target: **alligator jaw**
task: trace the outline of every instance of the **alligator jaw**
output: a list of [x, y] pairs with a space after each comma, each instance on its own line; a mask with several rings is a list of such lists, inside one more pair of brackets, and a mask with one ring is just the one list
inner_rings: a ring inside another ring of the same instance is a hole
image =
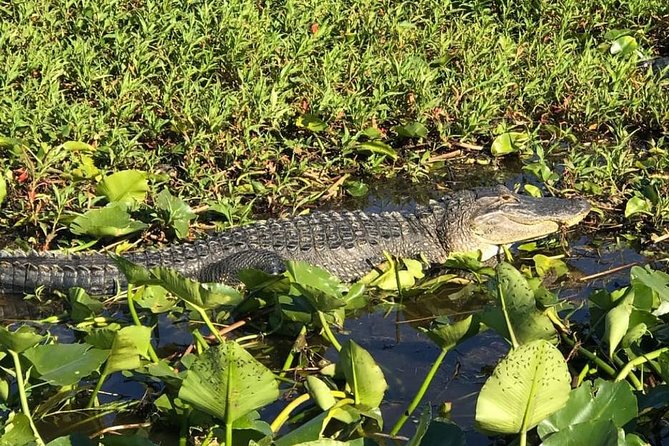
[[582, 220], [590, 211], [590, 206], [586, 200], [564, 199], [550, 197], [540, 198], [529, 197], [516, 194], [504, 187], [495, 188], [494, 195], [488, 191], [477, 198], [473, 213], [472, 224], [472, 232], [481, 245], [501, 245], [541, 238], [556, 232], [562, 227], [573, 226]]

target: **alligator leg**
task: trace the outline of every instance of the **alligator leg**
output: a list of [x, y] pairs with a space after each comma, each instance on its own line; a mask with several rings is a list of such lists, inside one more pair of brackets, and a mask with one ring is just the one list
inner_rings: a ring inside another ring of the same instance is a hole
[[285, 272], [285, 259], [275, 252], [257, 249], [249, 249], [232, 254], [215, 263], [207, 265], [199, 272], [198, 279], [203, 282], [216, 282], [239, 283], [238, 277], [240, 271], [247, 269], [255, 269], [260, 270], [269, 274], [277, 275]]

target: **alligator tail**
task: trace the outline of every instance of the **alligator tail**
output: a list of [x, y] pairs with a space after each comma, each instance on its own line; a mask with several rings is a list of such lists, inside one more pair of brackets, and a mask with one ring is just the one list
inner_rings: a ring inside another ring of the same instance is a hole
[[0, 294], [19, 294], [31, 292], [40, 287], [44, 288], [49, 291], [58, 290], [66, 290], [72, 287], [81, 287], [94, 294], [110, 295], [115, 294], [119, 286], [125, 285], [125, 280], [109, 257], [101, 254], [69, 255], [51, 252], [44, 252], [0, 251]]

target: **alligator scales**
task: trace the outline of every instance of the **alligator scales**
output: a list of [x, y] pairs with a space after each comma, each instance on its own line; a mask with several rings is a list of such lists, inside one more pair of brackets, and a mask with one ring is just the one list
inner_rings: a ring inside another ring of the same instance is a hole
[[[481, 188], [454, 193], [411, 210], [372, 213], [360, 211], [346, 212], [320, 212], [288, 219], [269, 220], [225, 231], [188, 243], [173, 245], [160, 249], [133, 252], [123, 255], [129, 260], [147, 267], [162, 266], [173, 268], [185, 275], [206, 282], [233, 280], [239, 271], [249, 268], [261, 269], [269, 273], [279, 273], [284, 270], [284, 260], [302, 260], [322, 267], [346, 282], [356, 279], [384, 260], [383, 251], [404, 257], [423, 256], [435, 265], [444, 261], [450, 253], [480, 250], [484, 260], [495, 256], [500, 245], [540, 238], [558, 231], [560, 227], [574, 225], [584, 218], [590, 208], [586, 201], [554, 198], [535, 198], [517, 194], [502, 186], [493, 188]], [[66, 255], [55, 252], [35, 253], [0, 251], [0, 293], [8, 294], [30, 292], [41, 286], [48, 290], [65, 290], [72, 287], [82, 287], [95, 294], [113, 294], [125, 284], [125, 279], [108, 256], [99, 253]]]

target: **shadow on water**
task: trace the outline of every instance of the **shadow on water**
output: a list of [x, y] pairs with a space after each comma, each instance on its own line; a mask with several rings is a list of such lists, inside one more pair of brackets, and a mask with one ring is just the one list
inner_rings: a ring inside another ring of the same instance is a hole
[[[382, 310], [371, 311], [346, 319], [346, 333], [338, 335], [343, 339], [349, 337], [369, 351], [382, 368], [389, 385], [382, 407], [383, 416], [387, 429], [397, 420], [417, 391], [439, 353], [439, 348], [418, 330], [416, 326], [427, 326], [432, 318], [439, 315], [456, 315], [479, 311], [485, 303], [479, 296], [456, 300], [442, 294], [427, 295], [406, 299], [401, 313], [386, 313]], [[465, 342], [449, 354], [434, 379], [422, 404], [410, 423], [406, 424], [400, 435], [410, 436], [414, 431], [421, 406], [432, 404], [433, 414], [439, 414], [443, 403], [451, 403], [450, 417], [467, 432], [467, 445], [489, 445], [490, 439], [474, 431], [474, 414], [478, 392], [497, 361], [507, 352], [509, 347], [505, 341], [491, 332], [485, 332]], [[559, 296], [577, 302], [586, 302], [588, 294], [598, 288], [614, 289], [626, 285], [629, 279], [629, 267], [635, 264], [646, 264], [650, 261], [633, 248], [591, 235], [580, 233], [581, 227], [567, 235], [571, 252], [566, 260], [571, 270], [570, 279], [559, 287]], [[354, 199], [341, 203], [338, 207], [379, 211], [410, 207], [440, 195], [434, 184], [411, 184], [398, 180], [372, 184], [368, 198]], [[512, 188], [516, 183], [529, 181], [516, 173], [520, 169], [501, 170], [473, 168], [456, 174], [462, 180], [455, 182], [442, 177], [439, 184], [447, 184], [450, 190], [503, 183]], [[185, 322], [177, 323], [161, 318], [158, 326], [161, 351], [181, 350], [192, 341]], [[20, 302], [13, 296], [6, 299], [0, 298], [0, 320], [11, 314], [11, 319], [38, 319], [40, 314], [54, 314], [54, 307], [38, 309]], [[133, 399], [142, 400], [147, 388], [140, 383], [127, 380], [118, 374], [105, 383], [104, 390]], [[122, 421], [111, 414], [102, 418], [99, 424], [91, 427], [91, 432]], [[271, 419], [286, 403], [281, 401], [264, 410], [266, 417]], [[623, 267], [627, 267], [595, 279], [582, 281], [578, 278]], [[48, 427], [53, 436], [58, 435], [63, 419]], [[172, 444], [177, 442], [161, 438], [161, 444]], [[62, 340], [73, 334], [64, 332], [60, 335]], [[327, 356], [334, 360], [334, 352], [330, 349]], [[283, 345], [277, 348], [282, 351], [287, 347]]]

